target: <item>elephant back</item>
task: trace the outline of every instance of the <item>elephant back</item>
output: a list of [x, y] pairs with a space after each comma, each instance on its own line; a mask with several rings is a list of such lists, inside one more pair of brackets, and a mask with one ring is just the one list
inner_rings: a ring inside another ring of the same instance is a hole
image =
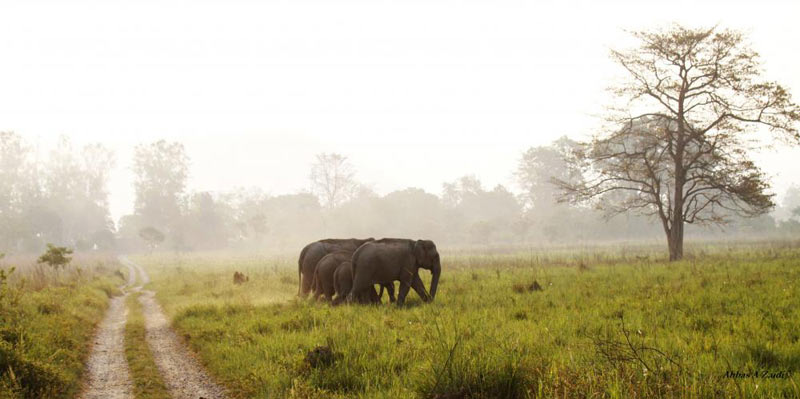
[[344, 250], [336, 250], [338, 251], [331, 252], [322, 257], [318, 263], [319, 264], [330, 262], [334, 262], [339, 263], [351, 260], [354, 251]]

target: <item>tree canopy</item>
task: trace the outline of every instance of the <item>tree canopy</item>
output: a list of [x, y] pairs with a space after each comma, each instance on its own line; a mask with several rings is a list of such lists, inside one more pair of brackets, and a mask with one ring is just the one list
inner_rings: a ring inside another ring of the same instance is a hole
[[683, 253], [684, 224], [724, 224], [730, 216], [758, 216], [770, 210], [774, 205], [766, 176], [750, 159], [749, 152], [769, 138], [762, 133], [767, 131], [787, 143], [800, 143], [797, 124], [800, 119], [800, 108], [792, 102], [789, 92], [778, 83], [762, 80], [758, 54], [748, 46], [742, 33], [718, 28], [696, 29], [675, 26], [668, 30], [633, 32], [640, 46], [624, 51], [612, 51], [611, 56], [627, 73], [628, 79], [611, 89], [620, 103], [610, 109], [608, 127], [570, 154], [570, 162], [584, 170], [580, 179], [556, 181], [566, 193], [564, 199], [576, 202], [591, 202], [611, 215], [630, 211], [657, 216], [667, 237], [671, 260], [680, 259]]
[[135, 150], [133, 165], [135, 176], [134, 186], [136, 194], [135, 201], [135, 214], [141, 217], [144, 225], [157, 226], [169, 229], [176, 222], [180, 214], [180, 200], [185, 190], [188, 177], [189, 165], [189, 159], [182, 144], [177, 142], [169, 142], [160, 140], [149, 144], [138, 145]]

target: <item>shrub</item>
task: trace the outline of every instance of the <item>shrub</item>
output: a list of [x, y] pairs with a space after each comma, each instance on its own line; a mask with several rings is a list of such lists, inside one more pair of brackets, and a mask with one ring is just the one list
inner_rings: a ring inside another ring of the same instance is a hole
[[69, 255], [73, 253], [72, 249], [65, 247], [58, 247], [49, 243], [47, 245], [47, 249], [44, 254], [39, 257], [37, 263], [42, 264], [47, 264], [55, 269], [63, 268], [70, 263], [72, 259]]
[[[5, 299], [8, 295], [8, 279], [11, 274], [16, 270], [12, 267], [7, 271], [0, 268], [0, 311], [4, 308]], [[0, 252], [0, 260], [3, 254]]]
[[33, 398], [40, 397], [54, 397], [59, 388], [66, 385], [66, 378], [54, 367], [27, 358], [7, 342], [0, 340], [0, 394], [10, 391], [17, 394], [17, 396]]

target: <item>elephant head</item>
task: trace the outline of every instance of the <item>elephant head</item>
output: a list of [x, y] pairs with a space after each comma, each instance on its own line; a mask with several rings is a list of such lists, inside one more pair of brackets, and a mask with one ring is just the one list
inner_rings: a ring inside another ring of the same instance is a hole
[[435, 298], [441, 270], [440, 256], [433, 241], [429, 240], [417, 240], [414, 245], [413, 251], [417, 266], [431, 271], [432, 274], [430, 286], [430, 292], [431, 300]]

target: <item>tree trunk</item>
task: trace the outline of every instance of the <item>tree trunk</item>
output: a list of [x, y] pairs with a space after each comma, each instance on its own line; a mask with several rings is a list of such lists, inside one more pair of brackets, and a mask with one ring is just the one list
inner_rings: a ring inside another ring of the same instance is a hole
[[671, 226], [669, 243], [670, 261], [677, 261], [683, 258], [684, 218], [683, 212], [684, 202], [684, 197], [683, 186], [685, 181], [683, 177], [679, 175], [676, 178], [676, 186], [674, 196], [673, 216]]
[[677, 225], [674, 225], [671, 231], [668, 235], [669, 259], [671, 261], [677, 261], [682, 259], [683, 255], [683, 224], [682, 222]]

